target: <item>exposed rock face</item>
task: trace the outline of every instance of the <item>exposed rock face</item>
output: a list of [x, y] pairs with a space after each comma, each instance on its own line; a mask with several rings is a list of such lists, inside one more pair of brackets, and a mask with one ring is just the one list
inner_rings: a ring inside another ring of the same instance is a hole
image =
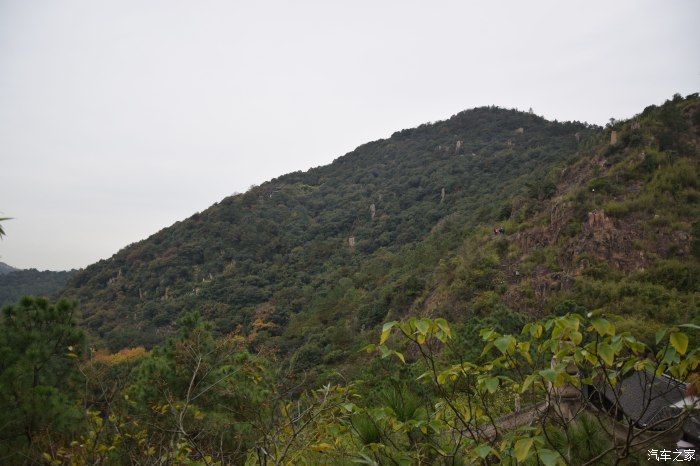
[[444, 202], [445, 196], [445, 190], [444, 186], [441, 190], [441, 199], [440, 201], [441, 203]]
[[455, 148], [455, 154], [457, 155], [462, 153], [463, 151], [463, 142], [462, 140], [458, 140], [456, 143]]
[[549, 226], [534, 227], [526, 232], [519, 232], [512, 236], [512, 239], [521, 251], [528, 253], [536, 248], [544, 247], [557, 241], [561, 233], [562, 229], [566, 227], [572, 216], [572, 206], [570, 202], [553, 202], [549, 210], [550, 220]]
[[617, 131], [613, 131], [611, 132], [610, 145], [614, 145], [617, 144], [618, 140], [618, 136]]
[[[580, 269], [591, 265], [591, 260], [603, 261], [620, 270], [636, 270], [645, 266], [649, 259], [641, 252], [634, 252], [633, 241], [640, 237], [640, 233], [636, 231], [632, 225], [618, 224], [602, 211], [596, 210], [589, 213], [580, 233], [575, 237], [567, 241], [565, 258], [568, 258], [560, 264], [568, 274], [577, 274]], [[558, 243], [564, 231], [571, 223], [574, 210], [571, 202], [554, 202], [549, 210], [550, 222], [549, 226], [534, 227], [525, 232], [518, 232], [510, 238], [524, 254], [528, 254], [537, 249]], [[541, 290], [536, 288], [536, 295], [539, 290], [543, 295], [547, 292], [558, 289], [559, 283], [542, 283], [535, 285], [545, 287]], [[553, 280], [567, 286], [565, 277], [549, 277], [545, 282]], [[669, 243], [679, 244], [684, 240], [680, 238], [669, 238]]]
[[550, 211], [550, 238], [552, 242], [556, 242], [559, 238], [560, 234], [563, 229], [571, 219], [573, 214], [573, 207], [571, 202], [557, 202], [552, 204], [552, 207]]
[[524, 128], [522, 127], [515, 129], [515, 133], [520, 135], [524, 134]]
[[[569, 251], [574, 262], [581, 256], [602, 260], [619, 269], [635, 268], [635, 264], [641, 259], [632, 254], [632, 232], [624, 232], [614, 224], [613, 220], [602, 211], [588, 212], [588, 217], [583, 226], [583, 230], [576, 241], [570, 246]], [[584, 259], [578, 266], [587, 266]]]
[[370, 206], [370, 209], [371, 219], [374, 219], [376, 214], [376, 207], [374, 203], [373, 202]]
[[595, 210], [588, 213], [587, 225], [594, 233], [613, 228], [613, 225], [611, 219], [605, 215], [606, 214], [602, 211]]
[[355, 238], [356, 237], [352, 236], [348, 238], [348, 244], [351, 250], [354, 250], [356, 242], [355, 243]]
[[549, 243], [549, 236], [545, 228], [532, 229], [532, 232], [522, 233], [518, 232], [512, 237], [512, 241], [517, 245], [519, 249], [525, 253], [527, 253], [535, 248], [543, 247]]
[[[573, 286], [575, 279], [573, 275], [563, 272], [549, 272], [545, 267], [539, 267], [532, 272], [528, 278], [521, 277], [518, 270], [513, 270], [513, 275], [509, 278], [514, 282], [518, 282], [522, 279], [526, 281], [532, 300], [537, 303], [536, 307], [540, 308], [544, 307], [548, 298], [554, 293], [564, 290], [568, 290]], [[533, 309], [527, 305], [523, 305], [523, 297], [520, 291], [516, 288], [510, 288], [503, 296], [503, 302], [512, 309], [516, 309], [522, 312], [527, 312], [532, 313]]]
[[108, 280], [107, 285], [110, 285], [115, 283], [122, 278], [122, 271], [121, 267], [118, 271], [117, 275], [113, 277]]

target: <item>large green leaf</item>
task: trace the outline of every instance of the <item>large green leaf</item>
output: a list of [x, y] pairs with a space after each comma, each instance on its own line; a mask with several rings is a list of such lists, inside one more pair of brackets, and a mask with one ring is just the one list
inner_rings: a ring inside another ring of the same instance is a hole
[[524, 438], [516, 441], [514, 449], [514, 454], [516, 458], [519, 462], [525, 461], [533, 444], [533, 438]]
[[427, 335], [428, 332], [430, 328], [430, 323], [426, 320], [422, 319], [418, 319], [415, 321], [415, 325], [418, 331], [423, 335]]
[[597, 318], [590, 320], [593, 327], [600, 336], [610, 335], [611, 336], [615, 335], [615, 328], [612, 323], [611, 323], [605, 319], [601, 318]]
[[597, 352], [598, 356], [602, 359], [605, 364], [609, 366], [612, 366], [614, 362], [614, 349], [608, 344], [604, 343], [599, 345], [598, 344]]
[[382, 328], [382, 332], [380, 338], [380, 345], [384, 344], [388, 338], [391, 330], [397, 323], [396, 321], [392, 321], [384, 324]]
[[499, 383], [499, 379], [495, 377], [490, 377], [492, 378], [489, 378], [484, 381], [484, 385], [488, 392], [491, 393], [495, 393], [495, 392], [498, 388]]
[[539, 374], [546, 380], [550, 382], [554, 382], [556, 380], [557, 372], [553, 369], [545, 369], [540, 371], [539, 370]]
[[539, 458], [545, 466], [555, 466], [561, 463], [561, 456], [556, 452], [552, 450], [546, 449], [539, 449], [538, 452]]
[[496, 347], [504, 354], [511, 350], [515, 345], [515, 338], [509, 335], [505, 335], [498, 338], [493, 342]]
[[451, 338], [452, 336], [450, 327], [447, 321], [443, 318], [437, 318], [439, 319], [435, 319], [435, 322], [440, 329], [446, 334], [448, 338]]
[[687, 335], [681, 332], [672, 332], [670, 335], [670, 343], [677, 352], [682, 355], [687, 351], [688, 344], [689, 340]]

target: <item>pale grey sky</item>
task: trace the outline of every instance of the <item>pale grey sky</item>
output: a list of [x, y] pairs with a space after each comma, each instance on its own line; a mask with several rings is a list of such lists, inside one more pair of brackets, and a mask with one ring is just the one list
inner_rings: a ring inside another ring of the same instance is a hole
[[448, 117], [461, 110], [482, 105], [529, 108], [550, 119], [575, 119], [604, 124], [610, 117], [625, 118], [680, 91], [683, 95], [700, 90], [700, 1], [422, 1], [278, 1], [274, 2], [115, 0], [46, 1], [0, 0], [0, 214], [16, 217], [5, 225], [8, 236], [0, 242], [0, 260], [18, 267], [61, 269], [85, 266], [200, 210], [228, 195], [287, 172], [325, 164], [365, 142], [389, 136], [393, 131]]

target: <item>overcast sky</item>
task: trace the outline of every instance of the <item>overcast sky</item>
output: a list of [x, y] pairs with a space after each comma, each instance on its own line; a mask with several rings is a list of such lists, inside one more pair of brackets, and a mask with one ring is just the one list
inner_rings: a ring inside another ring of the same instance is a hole
[[0, 260], [17, 267], [55, 270], [86, 266], [230, 195], [281, 174], [328, 163], [362, 143], [388, 136], [396, 130], [446, 118], [463, 109], [490, 104], [527, 109], [551, 119], [574, 119], [603, 124], [611, 117], [626, 118], [679, 92], [684, 95], [700, 90], [700, 1], [465, 2], [357, 1], [280, 2], [99, 0], [69, 1], [0, 0], [0, 213], [15, 218], [4, 225], [8, 236], [0, 242]]

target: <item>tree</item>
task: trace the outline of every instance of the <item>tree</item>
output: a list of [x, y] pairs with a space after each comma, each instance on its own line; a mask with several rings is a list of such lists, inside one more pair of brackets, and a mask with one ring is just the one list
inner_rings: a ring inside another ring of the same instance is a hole
[[[660, 410], [654, 404], [656, 399], [675, 393], [687, 384], [697, 390], [698, 382], [695, 373], [700, 362], [700, 348], [689, 348], [689, 337], [680, 328], [699, 329], [693, 325], [674, 327], [657, 333], [655, 348], [649, 347], [626, 332], [618, 333], [613, 323], [600, 315], [567, 315], [525, 325], [520, 336], [501, 334], [489, 328], [481, 332], [485, 345], [480, 363], [464, 360], [448, 361], [441, 357], [444, 349], [453, 346], [450, 327], [445, 320], [412, 318], [402, 322], [390, 322], [384, 325], [378, 346], [370, 345], [369, 350], [377, 349], [383, 358], [396, 357], [405, 364], [422, 366], [425, 371], [418, 377], [431, 387], [432, 395], [424, 405], [433, 407], [424, 420], [400, 423], [393, 411], [380, 411], [376, 424], [389, 431], [382, 436], [388, 439], [396, 438], [396, 433], [417, 428], [425, 434], [418, 442], [398, 444], [394, 441], [381, 447], [383, 454], [395, 458], [404, 457], [409, 450], [412, 460], [433, 458], [451, 464], [499, 461], [509, 464], [540, 460], [544, 465], [567, 464], [613, 464], [632, 457], [642, 448], [671, 434], [683, 426], [694, 407]], [[643, 425], [624, 409], [622, 385], [628, 378], [642, 377], [658, 391], [641, 395], [641, 413], [654, 413], [653, 420]], [[580, 448], [584, 438], [597, 438], [594, 448]], [[393, 333], [398, 336], [390, 341], [403, 347], [403, 353], [386, 345]], [[416, 356], [411, 360], [404, 355], [409, 351]], [[520, 409], [520, 402], [528, 402], [528, 408]]]
[[5, 307], [0, 325], [0, 445], [0, 455], [17, 455], [21, 450], [30, 455], [41, 447], [40, 443], [49, 431], [54, 435], [69, 435], [80, 428], [81, 413], [76, 402], [79, 393], [75, 385], [78, 375], [76, 361], [83, 352], [84, 334], [76, 327], [74, 315], [77, 304], [63, 300], [51, 305], [46, 299], [25, 297], [17, 305]]
[[133, 384], [125, 392], [130, 401], [130, 410], [142, 425], [149, 425], [149, 453], [155, 463], [160, 457], [176, 463], [186, 460], [197, 460], [202, 464], [213, 464], [218, 461], [226, 464], [239, 461], [252, 445], [252, 422], [260, 413], [262, 403], [269, 395], [263, 361], [247, 352], [242, 338], [231, 334], [217, 339], [212, 334], [210, 325], [203, 322], [198, 313], [189, 313], [179, 321], [179, 334], [162, 347], [154, 349], [151, 355], [143, 361]]

